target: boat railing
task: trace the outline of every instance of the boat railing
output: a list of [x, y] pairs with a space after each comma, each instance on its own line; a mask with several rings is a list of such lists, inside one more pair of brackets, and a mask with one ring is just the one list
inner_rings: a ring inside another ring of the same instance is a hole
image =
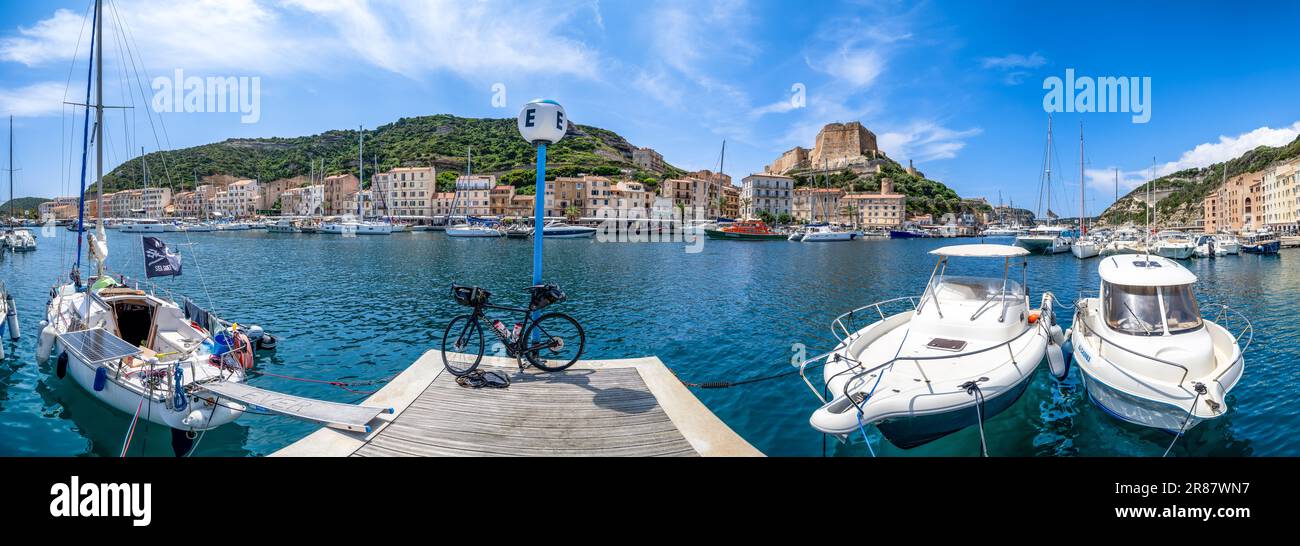
[[[861, 313], [869, 309], [874, 310], [880, 321], [886, 318], [884, 306], [900, 303], [906, 301], [910, 306], [910, 311], [915, 311], [917, 307], [917, 296], [904, 296], [880, 301], [857, 308], [840, 315], [833, 320], [831, 327], [832, 333], [841, 343], [847, 343], [860, 328], [853, 327], [852, 321]], [[846, 320], [850, 323], [846, 326]]]
[[1205, 307], [1217, 309], [1214, 320], [1215, 323], [1223, 327], [1231, 334], [1231, 330], [1227, 325], [1227, 321], [1234, 318], [1244, 323], [1244, 325], [1240, 331], [1234, 335], [1234, 342], [1239, 344], [1242, 337], [1246, 338], [1245, 344], [1240, 348], [1243, 354], [1253, 342], [1254, 331], [1252, 322], [1242, 313], [1224, 304], [1212, 303]]
[[1088, 322], [1087, 316], [1088, 312], [1085, 299], [1081, 298], [1076, 302], [1076, 306], [1083, 306], [1083, 319], [1076, 321], [1078, 323], [1073, 326], [1083, 328], [1086, 337], [1090, 335], [1097, 338], [1103, 345], [1109, 345], [1140, 358], [1146, 359], [1164, 365], [1178, 368], [1182, 370], [1182, 376], [1179, 381], [1180, 386], [1186, 379], [1190, 372], [1186, 366], [1173, 362], [1139, 352], [1128, 348], [1102, 335], [1093, 328]]

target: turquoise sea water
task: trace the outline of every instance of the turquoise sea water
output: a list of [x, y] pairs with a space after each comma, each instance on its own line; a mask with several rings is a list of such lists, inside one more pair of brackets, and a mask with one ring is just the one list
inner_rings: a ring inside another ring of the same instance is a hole
[[[562, 284], [570, 299], [558, 307], [580, 319], [588, 333], [588, 358], [611, 358], [656, 355], [686, 381], [729, 381], [789, 371], [793, 345], [804, 344], [811, 355], [833, 348], [828, 322], [842, 312], [879, 300], [919, 293], [934, 263], [927, 250], [967, 239], [822, 243], [707, 241], [699, 253], [686, 253], [681, 243], [602, 243], [592, 240], [546, 240], [546, 281]], [[185, 255], [185, 276], [160, 282], [237, 322], [261, 325], [281, 338], [278, 351], [260, 356], [259, 368], [277, 374], [318, 379], [362, 381], [392, 377], [437, 343], [447, 319], [463, 310], [448, 297], [449, 283], [477, 284], [494, 291], [494, 302], [522, 304], [531, 273], [531, 241], [451, 239], [438, 232], [350, 238], [249, 232], [164, 234]], [[1300, 376], [1295, 367], [1300, 328], [1294, 314], [1300, 299], [1300, 251], [1285, 250], [1277, 257], [1244, 256], [1184, 262], [1198, 277], [1201, 301], [1227, 303], [1249, 316], [1257, 328], [1242, 380], [1230, 396], [1231, 412], [1194, 429], [1174, 447], [1173, 455], [1300, 455]], [[0, 274], [17, 300], [24, 338], [6, 342], [8, 357], [0, 366], [0, 455], [117, 455], [131, 418], [96, 401], [70, 381], [55, 379], [51, 364], [37, 366], [33, 350], [51, 284], [69, 267], [75, 235], [61, 228], [34, 253], [6, 255], [0, 262]], [[1052, 379], [1044, 364], [1023, 398], [985, 425], [991, 456], [1080, 455], [1160, 456], [1172, 436], [1117, 422], [1087, 401], [1076, 371], [1063, 383]], [[817, 401], [797, 376], [728, 389], [695, 391], [703, 402], [742, 436], [768, 455], [866, 456], [866, 447], [823, 440], [806, 422]], [[285, 418], [250, 415], [206, 435], [196, 456], [266, 455], [310, 433], [315, 427]], [[1045, 289], [1070, 303], [1081, 289], [1097, 288], [1097, 260], [1080, 261], [1068, 254], [1029, 258], [1029, 285], [1035, 305]], [[881, 456], [978, 456], [978, 431], [971, 428], [906, 452], [873, 439]], [[265, 376], [249, 380], [254, 386], [336, 401], [355, 401], [363, 396], [334, 387]], [[110, 232], [112, 270], [142, 276], [139, 235]], [[169, 432], [156, 425], [137, 435], [130, 454], [170, 456]], [[956, 272], [1000, 274], [1000, 265], [967, 261]]]

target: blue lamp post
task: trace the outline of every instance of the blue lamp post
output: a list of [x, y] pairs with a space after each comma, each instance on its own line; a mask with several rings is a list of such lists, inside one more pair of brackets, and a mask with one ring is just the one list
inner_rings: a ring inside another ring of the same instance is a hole
[[519, 131], [523, 138], [537, 147], [537, 154], [534, 231], [533, 276], [532, 281], [534, 285], [542, 284], [543, 234], [545, 210], [545, 169], [547, 145], [559, 141], [567, 131], [567, 119], [564, 108], [553, 100], [536, 99], [526, 104], [519, 113], [517, 122]]

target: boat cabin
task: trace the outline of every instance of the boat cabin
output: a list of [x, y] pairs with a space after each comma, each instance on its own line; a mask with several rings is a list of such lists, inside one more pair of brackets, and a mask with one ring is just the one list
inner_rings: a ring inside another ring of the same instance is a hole
[[[939, 257], [926, 289], [918, 302], [912, 330], [932, 328], [935, 335], [972, 339], [989, 339], [990, 330], [998, 330], [1005, 334], [1020, 333], [1028, 319], [1029, 301], [1026, 288], [1027, 264], [1025, 258], [1030, 252], [1022, 247], [993, 244], [969, 244], [944, 247], [929, 252]], [[1002, 259], [1002, 273], [1000, 277], [982, 277], [947, 274], [950, 258], [969, 258]], [[1020, 282], [1010, 278], [1013, 263], [1021, 267]]]
[[1203, 325], [1200, 309], [1192, 288], [1197, 278], [1189, 270], [1167, 258], [1151, 255], [1136, 255], [1110, 256], [1098, 267], [1101, 278], [1101, 313], [1107, 329], [1120, 334], [1135, 336], [1171, 336], [1199, 330]]
[[93, 294], [89, 317], [86, 321], [87, 328], [101, 327], [131, 345], [144, 349], [143, 357], [158, 356], [160, 361], [168, 361], [188, 356], [206, 340], [207, 336], [185, 319], [180, 309], [142, 291], [111, 283], [97, 290], [91, 289]]

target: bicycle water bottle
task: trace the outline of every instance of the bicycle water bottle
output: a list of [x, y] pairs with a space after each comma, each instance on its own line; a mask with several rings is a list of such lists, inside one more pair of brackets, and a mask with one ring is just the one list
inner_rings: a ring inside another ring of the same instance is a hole
[[492, 324], [493, 329], [497, 332], [497, 334], [503, 338], [508, 338], [508, 332], [506, 327], [502, 321], [498, 320], [494, 320]]
[[512, 342], [518, 340], [521, 333], [522, 328], [523, 324], [518, 322], [514, 324], [514, 325], [510, 339]]

